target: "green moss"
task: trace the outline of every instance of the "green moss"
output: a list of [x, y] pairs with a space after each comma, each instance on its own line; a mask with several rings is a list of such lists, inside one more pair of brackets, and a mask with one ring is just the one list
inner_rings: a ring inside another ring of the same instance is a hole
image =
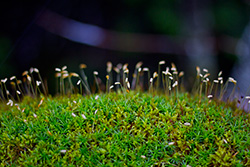
[[[50, 96], [46, 85], [43, 81], [38, 69], [34, 68], [24, 72], [22, 82], [13, 76], [9, 80], [6, 78], [1, 80], [0, 99], [4, 103], [0, 103], [0, 158], [1, 166], [45, 166], [49, 164], [53, 166], [188, 166], [250, 166], [250, 140], [248, 136], [250, 131], [249, 120], [250, 116], [243, 111], [244, 104], [249, 103], [250, 96], [243, 97], [240, 108], [236, 107], [235, 91], [237, 82], [231, 77], [224, 83], [220, 71], [216, 80], [210, 80], [208, 70], [197, 67], [197, 74], [192, 93], [183, 93], [183, 72], [178, 72], [173, 62], [170, 68], [166, 67], [166, 71], [160, 71], [165, 62], [161, 60], [158, 65], [158, 72], [154, 72], [152, 78], [148, 67], [141, 68], [143, 62], [137, 62], [130, 86], [128, 64], [114, 66], [115, 76], [112, 72], [112, 63], [108, 62], [107, 67], [106, 85], [101, 83], [97, 70], [93, 72], [95, 81], [94, 86], [89, 85], [87, 77], [84, 72], [85, 64], [80, 65], [80, 75], [67, 71], [67, 66], [55, 69], [58, 87], [58, 96]], [[222, 100], [229, 84], [235, 85], [225, 103]], [[12, 91], [8, 90], [7, 82], [11, 83]], [[149, 92], [141, 92], [146, 89], [147, 87]], [[90, 94], [94, 92], [100, 92], [97, 94]]]
[[75, 95], [68, 96], [50, 97], [44, 99], [42, 104], [39, 105], [41, 99], [36, 100], [26, 97], [19, 105], [19, 109], [15, 106], [10, 107], [5, 105], [0, 105], [0, 161], [3, 166], [9, 165], [16, 166], [42, 166], [49, 164], [52, 166], [61, 166], [66, 165], [73, 166], [77, 165], [90, 166], [159, 166], [163, 165], [168, 166], [246, 166], [250, 165], [250, 140], [249, 135], [250, 131], [249, 120], [249, 116], [243, 113], [238, 109], [234, 110], [225, 103], [213, 101], [209, 101], [209, 99], [192, 96], [188, 94], [178, 94], [178, 97], [175, 96], [155, 95], [148, 93], [142, 93], [134, 91], [127, 93], [111, 93], [87, 96]]

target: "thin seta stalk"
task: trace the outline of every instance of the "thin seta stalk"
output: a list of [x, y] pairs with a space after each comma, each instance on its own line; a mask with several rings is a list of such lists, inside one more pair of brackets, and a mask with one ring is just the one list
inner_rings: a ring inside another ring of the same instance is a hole
[[109, 75], [106, 75], [106, 92], [109, 93]]
[[116, 82], [113, 84], [121, 87], [122, 94], [123, 92], [124, 97], [126, 97], [125, 91], [123, 86], [122, 86], [120, 82]]
[[57, 78], [59, 78], [59, 93], [62, 95], [64, 95], [64, 90], [63, 92], [64, 88], [64, 84], [62, 74], [62, 70], [59, 68], [55, 68], [56, 73], [55, 76]]
[[24, 71], [22, 74], [23, 78], [23, 82], [24, 88], [25, 89], [27, 94], [31, 96], [32, 96], [32, 94], [30, 88], [30, 87], [27, 80], [28, 78], [27, 79], [28, 71]]
[[140, 90], [140, 86], [139, 88], [140, 84], [140, 74], [142, 69], [140, 68], [142, 67], [138, 68], [138, 70], [136, 78], [136, 87], [135, 88], [136, 90]]
[[83, 92], [82, 85], [83, 85], [86, 91], [86, 94], [90, 95], [91, 93], [90, 89], [88, 87], [85, 83], [83, 79], [79, 76], [78, 79], [79, 77], [78, 83], [77, 81], [77, 85], [80, 85], [80, 93], [83, 94]]
[[178, 79], [180, 91], [184, 91], [183, 80], [184, 73], [185, 72], [181, 71], [178, 76]]
[[[3, 99], [3, 101], [7, 101], [6, 100], [5, 96], [3, 92], [4, 92], [4, 88], [5, 90], [5, 92], [7, 92], [6, 84], [4, 83], [6, 83], [8, 79], [6, 77], [5, 79], [1, 79], [1, 95]], [[6, 96], [8, 100], [9, 100], [8, 97], [9, 96]], [[6, 94], [7, 94], [8, 93], [6, 93]]]
[[98, 78], [98, 73], [99, 72], [95, 71], [93, 73], [96, 84], [97, 88], [97, 92], [100, 93], [101, 92], [98, 80], [97, 76]]
[[129, 72], [128, 67], [128, 63], [127, 63], [123, 65], [122, 70], [123, 71], [122, 76], [122, 84], [125, 85], [125, 80], [128, 76]]
[[154, 72], [153, 74], [153, 78], [150, 78], [150, 92], [153, 93], [154, 93], [154, 83], [153, 83], [156, 77], [157, 79], [158, 75], [157, 72]]
[[150, 85], [149, 86], [149, 93], [153, 93], [153, 78], [150, 78], [149, 81]]
[[172, 87], [171, 89], [171, 83], [173, 79], [171, 72], [169, 71], [169, 67], [166, 67], [165, 76], [166, 74], [165, 78], [165, 82], [166, 86], [165, 85], [166, 89], [166, 92], [165, 93], [169, 96], [171, 92]]
[[[163, 60], [159, 62], [158, 65], [158, 74], [162, 74], [161, 73], [161, 66], [165, 64], [165, 61]], [[160, 75], [159, 75], [157, 79], [157, 86], [156, 87], [158, 91], [160, 87]]]
[[[231, 92], [228, 100], [231, 100], [232, 99], [232, 101], [234, 100], [234, 93], [235, 93], [235, 89], [236, 89], [237, 81], [233, 78], [232, 77], [229, 77], [228, 81], [234, 84], [234, 86], [232, 92]], [[232, 99], [233, 98], [233, 99]]]
[[24, 94], [20, 86], [18, 85], [21, 85], [22, 81], [17, 79], [16, 76], [13, 76], [9, 79], [12, 80], [10, 81], [15, 80], [16, 85], [17, 89], [16, 91], [20, 96], [20, 94], [24, 95]]
[[[106, 80], [107, 84], [106, 85], [106, 92], [109, 92], [109, 87], [110, 87], [112, 82], [113, 82], [112, 67], [113, 66], [111, 62], [107, 62], [107, 67], [106, 72], [107, 70]], [[107, 77], [108, 75], [108, 79]]]
[[141, 67], [143, 63], [141, 61], [137, 63], [135, 67], [134, 74], [133, 72], [132, 86], [131, 88], [134, 90], [135, 90], [137, 85], [135, 84], [137, 84], [137, 80], [138, 78], [137, 77], [138, 73], [138, 69], [141, 68]]
[[72, 83], [72, 78], [71, 80], [72, 77], [79, 78], [79, 75], [77, 73], [73, 72], [72, 72], [69, 74], [71, 87], [73, 93], [77, 93], [75, 92], [74, 91], [74, 87]]
[[16, 85], [14, 81], [11, 81], [12, 78], [11, 77], [10, 82], [11, 80], [10, 84], [12, 87], [12, 91], [13, 89], [15, 93], [14, 97], [15, 95], [18, 101], [19, 103], [20, 101], [19, 93], [20, 93], [17, 89]]
[[91, 91], [89, 84], [88, 83], [88, 79], [86, 75], [85, 74], [84, 69], [88, 67], [84, 64], [81, 64], [79, 65], [81, 77], [83, 78], [83, 84], [86, 90], [87, 90], [87, 94], [91, 94], [91, 92], [90, 89]]
[[44, 95], [47, 96], [48, 94], [48, 89], [46, 89], [45, 84], [38, 69], [37, 68], [33, 68], [34, 72], [37, 73], [38, 77], [39, 81], [40, 80]]
[[[116, 73], [116, 82], [120, 82], [121, 78], [120, 79], [121, 75], [120, 74], [121, 64], [118, 64], [117, 66], [113, 68]], [[119, 89], [119, 85], [116, 85], [116, 89], [118, 90]]]
[[210, 82], [209, 78], [208, 78], [210, 75], [210, 73], [208, 73], [208, 70], [204, 68], [203, 70], [205, 73], [203, 77], [203, 83], [205, 83], [205, 93], [204, 93], [206, 97], [209, 93], [209, 92], [208, 89], [209, 91], [208, 87], [210, 86], [208, 86]]
[[83, 95], [82, 86], [81, 82], [82, 82], [80, 78], [77, 82], [77, 85], [81, 86], [80, 87], [80, 94]]
[[66, 70], [67, 68], [67, 66], [63, 66], [60, 70], [60, 68], [55, 68], [55, 70], [57, 73], [56, 72], [56, 77], [57, 77], [59, 78], [60, 92], [61, 95], [65, 95], [65, 86], [64, 79], [68, 77], [69, 74], [68, 73]]
[[39, 92], [40, 95], [42, 95], [42, 93], [39, 87], [42, 83], [41, 81], [36, 81], [36, 92]]
[[174, 89], [177, 99], [178, 99], [178, 95], [179, 89], [178, 91], [179, 87], [179, 81], [178, 72], [176, 67], [174, 63], [171, 63], [171, 67], [172, 65], [171, 69], [173, 78], [173, 82], [174, 82], [172, 86], [173, 90]]
[[149, 89], [150, 83], [150, 72], [149, 68], [145, 67], [142, 69], [142, 71], [147, 73], [147, 86]]
[[197, 73], [195, 82], [192, 89], [192, 93], [195, 94], [199, 94], [200, 82], [201, 78], [200, 80], [200, 73], [201, 75], [200, 71], [200, 67], [196, 66], [196, 71]]

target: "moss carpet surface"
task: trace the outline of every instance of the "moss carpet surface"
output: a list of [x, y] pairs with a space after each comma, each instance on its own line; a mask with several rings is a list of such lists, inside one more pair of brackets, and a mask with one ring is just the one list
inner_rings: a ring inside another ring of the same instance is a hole
[[29, 97], [24, 98], [22, 102], [17, 105], [9, 106], [1, 103], [0, 108], [0, 166], [119, 166], [239, 166], [250, 166], [250, 126], [249, 115], [245, 114], [240, 110], [231, 108], [222, 102], [218, 102], [204, 98], [199, 103], [199, 99], [188, 94], [179, 94], [178, 97], [174, 96], [154, 95], [147, 93], [140, 93], [132, 91], [129, 93], [114, 93], [94, 95], [84, 97], [79, 95], [52, 97], [35, 100]]

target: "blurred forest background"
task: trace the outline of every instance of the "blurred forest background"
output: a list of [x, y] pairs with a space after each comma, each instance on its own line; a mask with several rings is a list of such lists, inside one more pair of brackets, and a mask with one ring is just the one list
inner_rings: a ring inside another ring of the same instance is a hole
[[15, 76], [21, 76], [22, 72], [32, 67], [38, 68], [43, 76], [48, 80], [49, 88], [54, 86], [55, 82], [53, 80], [55, 68], [67, 65], [69, 70], [77, 72], [80, 63], [85, 63], [88, 67], [86, 71], [90, 77], [94, 70], [99, 71], [101, 79], [105, 79], [106, 72], [106, 62], [111, 61], [115, 66], [119, 63], [128, 63], [132, 71], [137, 61], [142, 61], [144, 67], [148, 67], [153, 71], [157, 71], [159, 60], [165, 60], [169, 66], [172, 61], [176, 64], [178, 69], [186, 71], [186, 78], [196, 73], [195, 69], [197, 65], [207, 68], [214, 76], [222, 69], [225, 77], [232, 75], [237, 79], [242, 90], [246, 90], [250, 82], [250, 48], [250, 1], [246, 0], [188, 0], [184, 1], [178, 0], [105, 0], [59, 0], [13, 1], [0, 2], [0, 78]]

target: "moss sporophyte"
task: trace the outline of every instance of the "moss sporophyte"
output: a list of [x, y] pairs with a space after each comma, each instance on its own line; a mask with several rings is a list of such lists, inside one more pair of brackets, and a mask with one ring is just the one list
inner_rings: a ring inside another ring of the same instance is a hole
[[[128, 64], [113, 66], [111, 62], [107, 62], [106, 82], [102, 82], [97, 71], [93, 71], [94, 79], [94, 86], [90, 85], [84, 71], [87, 66], [81, 63], [79, 74], [68, 71], [66, 66], [55, 69], [58, 86], [58, 95], [53, 97], [49, 94], [47, 86], [40, 75], [39, 70], [34, 68], [24, 72], [22, 80], [18, 80], [15, 76], [1, 80], [0, 98], [2, 102], [0, 106], [0, 166], [124, 166], [239, 166], [250, 166], [250, 127], [249, 115], [242, 108], [248, 109], [250, 97], [246, 96], [240, 99], [240, 105], [235, 95], [237, 81], [230, 77], [226, 81], [222, 77], [221, 71], [214, 80], [209, 79], [210, 75], [207, 69], [196, 68], [197, 73], [192, 92], [185, 92], [183, 82], [184, 72], [179, 72], [173, 62], [170, 67], [164, 67], [166, 61], [159, 61], [158, 72], [152, 72], [140, 62], [136, 66], [131, 79]], [[232, 86], [231, 92], [227, 93], [227, 86]]]

